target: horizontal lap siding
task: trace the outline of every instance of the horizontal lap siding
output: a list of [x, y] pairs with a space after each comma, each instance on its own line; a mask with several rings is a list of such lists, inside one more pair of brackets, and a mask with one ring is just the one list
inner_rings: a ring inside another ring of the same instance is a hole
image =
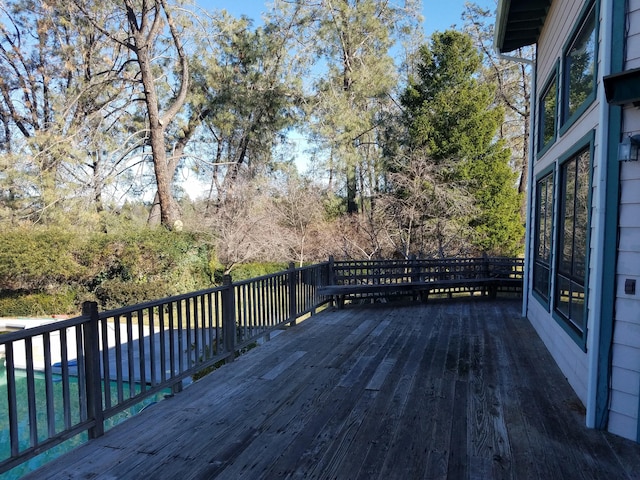
[[529, 302], [528, 318], [541, 339], [551, 354], [571, 386], [582, 402], [586, 405], [587, 391], [587, 356], [565, 332], [551, 316], [549, 312], [531, 295]]
[[[530, 294], [528, 317], [563, 373], [578, 396], [586, 406], [587, 397], [588, 359], [587, 355], [569, 336], [553, 317], [552, 313]], [[540, 98], [541, 91], [562, 57], [564, 48], [582, 12], [584, 2], [552, 2], [547, 18], [538, 43], [537, 58], [537, 86], [536, 99]], [[542, 156], [534, 161], [534, 178], [553, 164], [590, 132], [599, 127], [599, 103], [597, 99], [568, 130], [557, 137], [554, 143]], [[600, 160], [598, 137], [597, 133], [595, 139], [592, 177], [597, 179]], [[588, 288], [589, 310], [593, 308], [594, 297], [592, 290], [594, 279], [589, 279]], [[597, 185], [594, 180], [592, 188], [592, 212], [596, 209], [595, 201], [597, 197]], [[594, 257], [593, 247], [595, 235], [594, 223], [592, 219], [591, 246], [590, 258]], [[554, 210], [554, 242], [557, 242], [557, 212]], [[562, 89], [561, 81], [558, 88]], [[558, 190], [553, 195], [558, 196]]]
[[[626, 162], [621, 164], [618, 260], [616, 272], [616, 300], [613, 348], [609, 431], [638, 441], [638, 418], [640, 394], [640, 164], [636, 162]], [[625, 65], [625, 69], [640, 68], [640, 0], [631, 0], [629, 4], [628, 31]], [[640, 112], [634, 106], [626, 106], [623, 111], [623, 135], [633, 135], [640, 134]], [[624, 286], [627, 280], [636, 280], [636, 294], [626, 294]]]
[[[609, 431], [630, 439], [638, 440], [638, 418], [640, 394], [640, 164], [636, 162], [626, 162], [621, 165], [618, 259], [616, 273], [616, 299], [609, 422]], [[633, 11], [630, 16], [630, 29], [627, 46], [626, 69], [640, 68], [640, 0], [634, 0], [629, 4]], [[623, 109], [623, 129], [626, 134], [640, 134], [640, 114], [635, 107], [629, 106]], [[636, 294], [626, 294], [624, 289], [626, 280], [636, 280]]]

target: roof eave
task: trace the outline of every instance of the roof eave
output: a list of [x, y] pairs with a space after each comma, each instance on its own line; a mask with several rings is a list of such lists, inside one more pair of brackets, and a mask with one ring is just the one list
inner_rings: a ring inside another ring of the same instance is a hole
[[510, 52], [519, 48], [536, 43], [538, 39], [552, 0], [499, 0], [494, 31], [494, 48], [498, 53]]

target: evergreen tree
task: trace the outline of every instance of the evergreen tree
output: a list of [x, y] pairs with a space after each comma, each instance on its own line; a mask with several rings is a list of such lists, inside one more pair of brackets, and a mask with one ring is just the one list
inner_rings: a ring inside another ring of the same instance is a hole
[[495, 86], [478, 80], [482, 57], [474, 47], [471, 38], [464, 33], [450, 30], [433, 34], [430, 44], [420, 48], [416, 77], [411, 79], [401, 101], [406, 110], [411, 148], [425, 148], [430, 159], [437, 164], [445, 161], [454, 165], [445, 180], [453, 187], [464, 184], [476, 205], [475, 213], [466, 220], [475, 232], [471, 241], [476, 250], [494, 254], [515, 254], [521, 251], [523, 228], [519, 216], [519, 196], [516, 186], [516, 176], [509, 164], [511, 154], [502, 141], [496, 137], [504, 117], [504, 109], [494, 106]]

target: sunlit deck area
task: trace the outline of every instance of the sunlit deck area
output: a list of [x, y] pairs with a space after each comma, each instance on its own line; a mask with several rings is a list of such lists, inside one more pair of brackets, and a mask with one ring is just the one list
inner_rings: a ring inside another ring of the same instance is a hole
[[640, 478], [640, 445], [584, 426], [584, 409], [526, 319], [521, 318], [519, 300], [439, 300], [424, 304], [379, 304], [324, 311], [279, 334], [175, 395], [149, 408], [95, 440], [46, 465], [28, 478], [164, 479], [259, 478], [416, 479], [420, 478], [605, 479]]

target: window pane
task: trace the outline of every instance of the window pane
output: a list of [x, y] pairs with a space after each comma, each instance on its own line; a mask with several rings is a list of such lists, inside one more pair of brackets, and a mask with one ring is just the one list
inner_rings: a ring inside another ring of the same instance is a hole
[[574, 257], [572, 274], [575, 279], [582, 279], [585, 275], [585, 268], [587, 249], [587, 231], [586, 226], [588, 222], [589, 177], [589, 152], [585, 151], [577, 157], [577, 161], [575, 205], [575, 222], [576, 226], [574, 244]]
[[533, 284], [535, 291], [541, 295], [547, 301], [549, 297], [549, 275], [550, 271], [552, 215], [553, 201], [553, 175], [551, 173], [536, 183], [536, 208], [535, 212], [536, 218], [535, 255], [533, 277]]
[[578, 332], [584, 333], [585, 297], [585, 278], [587, 266], [587, 241], [589, 217], [589, 204], [591, 158], [590, 145], [562, 164], [560, 171], [560, 209], [558, 218], [559, 226], [559, 245], [554, 297], [556, 301], [555, 306], [556, 312], [568, 322]]
[[570, 282], [564, 276], [559, 276], [557, 279], [556, 290], [557, 288], [556, 303], [556, 308], [558, 312], [568, 319], [569, 318], [570, 290]]
[[568, 84], [568, 94], [564, 103], [566, 111], [564, 116], [565, 120], [572, 116], [594, 90], [595, 82], [595, 57], [596, 47], [595, 28], [596, 24], [595, 19], [595, 9], [593, 6], [586, 20], [568, 51], [565, 58], [565, 70], [566, 80]]
[[540, 264], [536, 262], [534, 265], [534, 287], [535, 291], [541, 295], [544, 299], [548, 300], [549, 296], [549, 270], [548, 266]]
[[549, 86], [544, 93], [541, 101], [540, 118], [540, 128], [539, 149], [543, 148], [555, 139], [557, 108], [556, 102], [557, 98], [557, 89], [555, 77], [551, 81]]
[[559, 270], [564, 273], [570, 273], [571, 271], [574, 247], [573, 243], [574, 235], [574, 222], [575, 216], [574, 211], [575, 201], [575, 180], [576, 164], [575, 160], [571, 160], [562, 166], [563, 193], [561, 227], [561, 253]]
[[569, 317], [574, 325], [581, 330], [584, 330], [584, 310], [585, 312], [584, 304], [585, 298], [583, 286], [575, 282], [571, 282], [570, 306], [569, 307], [570, 310]]

